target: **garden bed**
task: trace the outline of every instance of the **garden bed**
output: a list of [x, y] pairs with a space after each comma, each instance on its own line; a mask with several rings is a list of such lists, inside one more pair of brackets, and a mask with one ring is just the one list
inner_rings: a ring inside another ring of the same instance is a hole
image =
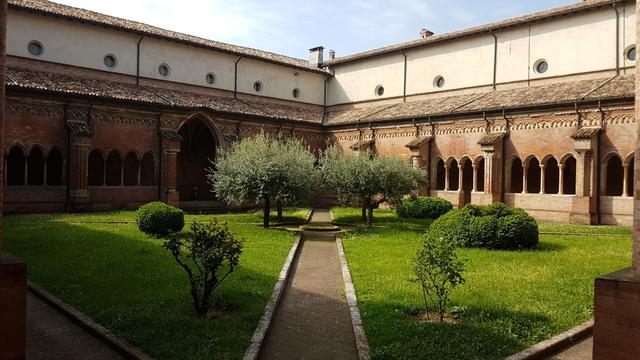
[[[5, 221], [5, 242], [7, 251], [27, 261], [29, 268], [29, 278], [110, 330], [116, 335], [157, 359], [187, 359], [200, 358], [233, 359], [241, 358], [248, 345], [276, 282], [280, 270], [294, 241], [294, 235], [285, 231], [260, 228], [261, 220], [258, 214], [202, 215], [186, 215], [186, 221], [207, 220], [215, 217], [222, 221], [228, 221], [231, 231], [246, 242], [239, 267], [219, 288], [219, 309], [211, 313], [208, 319], [198, 319], [194, 314], [186, 275], [158, 240], [152, 240], [141, 233], [133, 223], [114, 224], [119, 221], [131, 221], [135, 219], [135, 212], [108, 213], [75, 215], [71, 214], [9, 216]], [[309, 210], [297, 210], [284, 214], [289, 218], [303, 223]]]
[[[628, 266], [631, 233], [630, 228], [598, 227], [540, 224], [540, 242], [535, 250], [518, 252], [474, 249], [460, 249], [460, 254], [468, 259], [465, 284], [453, 292], [449, 309], [461, 318], [460, 323], [450, 324], [429, 323], [417, 320], [414, 315], [423, 304], [419, 285], [409, 281], [412, 277], [410, 261], [421, 245], [421, 237], [427, 229], [427, 222], [419, 229], [420, 221], [410, 221], [414, 228], [406, 229], [407, 220], [399, 219], [390, 211], [376, 210], [374, 217], [375, 228], [359, 228], [342, 236], [362, 315], [365, 329], [374, 359], [420, 359], [441, 358], [470, 359], [501, 359], [582, 323], [593, 316], [593, 283], [596, 276]], [[357, 223], [354, 216], [360, 209], [334, 209], [335, 221]], [[543, 232], [585, 233], [590, 236], [547, 234]]]

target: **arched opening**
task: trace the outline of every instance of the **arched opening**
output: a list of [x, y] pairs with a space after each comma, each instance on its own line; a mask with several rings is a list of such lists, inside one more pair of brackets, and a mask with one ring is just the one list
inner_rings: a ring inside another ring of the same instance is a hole
[[474, 175], [472, 163], [470, 159], [461, 159], [462, 173], [462, 189], [464, 192], [464, 203], [466, 204], [471, 202], [471, 193], [473, 189], [473, 177]]
[[541, 170], [539, 161], [535, 158], [531, 158], [528, 163], [526, 177], [527, 175], [527, 193], [539, 193], [541, 184], [540, 179]]
[[475, 191], [482, 192], [484, 192], [484, 188], [485, 168], [485, 161], [482, 157], [476, 160], [476, 186]]
[[512, 160], [511, 167], [511, 184], [510, 193], [523, 193], [523, 170], [522, 161], [517, 157]]
[[101, 186], [105, 184], [104, 172], [105, 168], [103, 155], [99, 150], [95, 149], [96, 150], [91, 151], [88, 158], [88, 186]]
[[436, 167], [436, 184], [435, 189], [438, 190], [445, 190], [445, 178], [446, 174], [444, 161], [440, 158], [437, 162]]
[[564, 160], [563, 173], [563, 194], [574, 195], [576, 194], [576, 160], [573, 156], [569, 156]]
[[8, 155], [7, 160], [7, 185], [25, 185], [25, 174], [26, 158], [22, 148], [16, 145], [11, 148]]
[[551, 157], [546, 160], [544, 170], [545, 168], [544, 177], [544, 192], [547, 194], [559, 194], [559, 169], [557, 160], [553, 157]]
[[34, 147], [30, 152], [27, 161], [27, 185], [44, 185], [45, 161], [43, 151], [39, 147]]
[[106, 169], [106, 186], [118, 186], [122, 185], [122, 174], [123, 164], [121, 156], [116, 150], [112, 150], [107, 156]]
[[634, 192], [634, 156], [631, 156], [628, 161], [627, 180], [627, 186], [626, 193], [625, 195], [629, 196], [633, 196]]
[[212, 167], [211, 161], [215, 160], [216, 148], [216, 142], [213, 135], [205, 123], [199, 119], [193, 119], [182, 125], [179, 133], [183, 140], [181, 144], [181, 148], [178, 158], [178, 183], [177, 185], [181, 201], [190, 200], [214, 200], [214, 195], [210, 190], [210, 186], [207, 177], [207, 169]]
[[63, 179], [63, 157], [61, 152], [57, 149], [52, 149], [49, 153], [46, 162], [46, 175], [47, 185], [56, 186], [62, 185]]
[[622, 161], [620, 157], [616, 155], [612, 155], [606, 163], [606, 192], [605, 192], [607, 196], [621, 196], [623, 193], [623, 186], [624, 170]]
[[152, 153], [149, 152], [143, 155], [141, 166], [141, 171], [140, 175], [141, 179], [141, 186], [151, 186], [156, 185], [154, 179], [155, 181], [155, 162], [154, 157]]
[[137, 156], [134, 152], [130, 152], [126, 155], [124, 164], [123, 185], [128, 186], [134, 186], [138, 185], [138, 161]]
[[449, 190], [451, 191], [455, 191], [459, 190], [459, 168], [458, 163], [454, 158], [449, 164], [449, 174], [448, 172], [449, 177], [448, 181], [449, 185]]

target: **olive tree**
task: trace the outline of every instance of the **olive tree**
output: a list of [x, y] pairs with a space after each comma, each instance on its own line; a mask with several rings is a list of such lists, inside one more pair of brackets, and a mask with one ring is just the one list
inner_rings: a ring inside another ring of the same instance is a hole
[[373, 156], [367, 152], [350, 155], [345, 154], [335, 147], [331, 147], [323, 153], [320, 163], [320, 167], [324, 182], [326, 186], [336, 192], [339, 201], [343, 203], [356, 203], [362, 207], [368, 227], [372, 225], [373, 217], [373, 210], [385, 202], [393, 204], [398, 203], [402, 197], [408, 194], [414, 189], [426, 178], [424, 171], [416, 169], [402, 158], [390, 156]]
[[246, 138], [232, 145], [229, 149], [220, 151], [215, 162], [215, 168], [208, 169], [208, 177], [214, 191], [220, 199], [230, 204], [241, 204], [245, 202], [263, 203], [263, 224], [265, 228], [269, 226], [270, 220], [269, 216], [272, 203], [292, 203], [307, 198], [311, 193], [317, 183], [317, 171], [315, 167], [316, 157], [300, 141], [294, 138], [276, 138], [262, 133], [252, 138]]

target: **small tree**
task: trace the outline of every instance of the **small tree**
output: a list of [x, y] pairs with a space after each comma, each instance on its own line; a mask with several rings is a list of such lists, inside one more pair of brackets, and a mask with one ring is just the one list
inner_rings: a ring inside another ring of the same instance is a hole
[[263, 202], [263, 227], [269, 227], [269, 216], [272, 202], [283, 203], [291, 203], [307, 198], [317, 183], [317, 172], [315, 168], [316, 157], [295, 138], [284, 139], [271, 137], [260, 133], [257, 137], [244, 139], [227, 150], [220, 151], [216, 159], [215, 169], [209, 169], [209, 180], [216, 195], [227, 203], [240, 204], [246, 201]]
[[401, 158], [388, 156], [372, 156], [369, 152], [364, 152], [357, 155], [349, 156], [333, 146], [323, 153], [321, 160], [321, 171], [326, 186], [335, 191], [341, 203], [355, 202], [359, 204], [366, 212], [366, 222], [368, 226], [372, 225], [374, 209], [384, 202], [395, 204], [399, 201], [426, 178], [424, 171], [416, 169], [410, 164]]
[[426, 314], [428, 311], [430, 302], [438, 313], [440, 322], [443, 322], [449, 295], [452, 290], [466, 281], [461, 274], [464, 272], [464, 262], [458, 258], [456, 251], [456, 244], [452, 241], [447, 240], [441, 237], [427, 235], [423, 246], [417, 253], [412, 265], [412, 270], [416, 277], [416, 281], [420, 283], [423, 295], [424, 304]]
[[201, 223], [195, 222], [191, 224], [191, 233], [174, 233], [165, 238], [164, 246], [173, 256], [178, 263], [186, 272], [189, 278], [193, 303], [195, 310], [199, 317], [204, 317], [207, 313], [211, 306], [210, 299], [213, 292], [235, 269], [238, 265], [240, 256], [242, 252], [243, 242], [234, 238], [229, 231], [226, 223], [221, 225], [215, 220], [210, 223]]

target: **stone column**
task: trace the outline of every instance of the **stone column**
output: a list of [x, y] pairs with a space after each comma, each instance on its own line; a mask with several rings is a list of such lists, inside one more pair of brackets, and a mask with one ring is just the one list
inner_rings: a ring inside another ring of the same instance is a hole
[[541, 164], [540, 165], [540, 188], [539, 193], [542, 194], [546, 193], [545, 184], [545, 166]]
[[163, 139], [163, 149], [162, 160], [163, 162], [161, 178], [162, 182], [161, 186], [162, 190], [162, 201], [173, 206], [179, 206], [179, 194], [177, 190], [177, 156], [180, 151], [180, 140], [174, 139]]
[[464, 167], [461, 162], [460, 164], [459, 162], [458, 167], [459, 176], [458, 181], [458, 191], [461, 192], [463, 191], [463, 171]]
[[449, 178], [450, 164], [445, 163], [445, 191], [449, 191]]
[[523, 170], [523, 180], [522, 185], [523, 183], [523, 188], [522, 193], [524, 194], [528, 193], [527, 186], [527, 177], [528, 165], [523, 164], [522, 168]]
[[563, 164], [559, 164], [558, 166], [559, 172], [559, 194], [562, 195], [564, 194], [563, 183], [564, 185], [564, 176], [563, 169], [564, 165]]
[[477, 164], [472, 164], [473, 174], [472, 191], [477, 191]]
[[412, 158], [412, 166], [416, 169], [420, 169], [420, 156], [418, 155], [413, 155]]

